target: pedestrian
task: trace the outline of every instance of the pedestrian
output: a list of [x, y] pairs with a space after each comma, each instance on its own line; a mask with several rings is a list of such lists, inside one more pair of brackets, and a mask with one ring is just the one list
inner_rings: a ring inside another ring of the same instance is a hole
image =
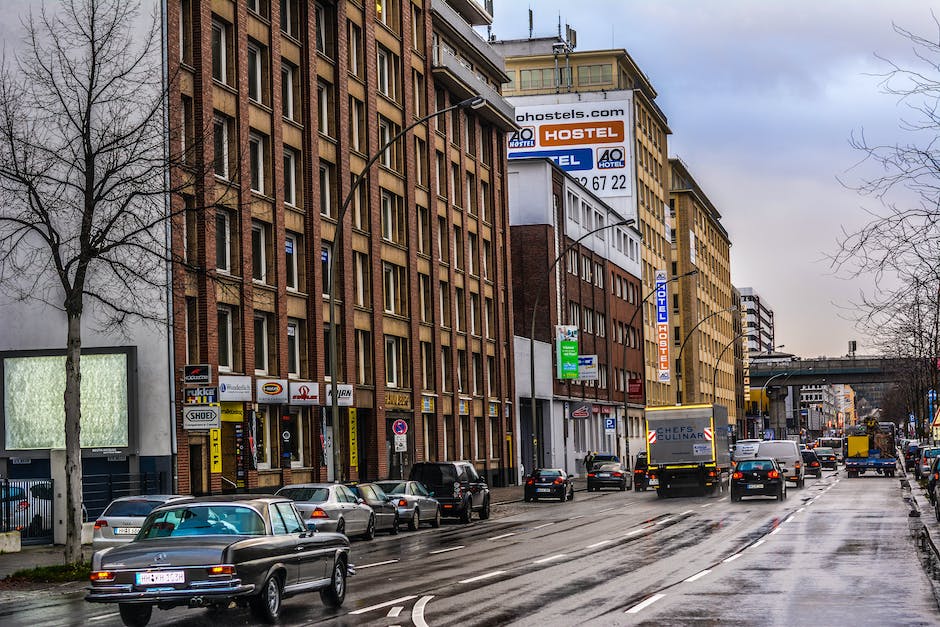
[[584, 463], [586, 472], [590, 472], [592, 469], [592, 465], [595, 453], [590, 450], [586, 455], [584, 459]]

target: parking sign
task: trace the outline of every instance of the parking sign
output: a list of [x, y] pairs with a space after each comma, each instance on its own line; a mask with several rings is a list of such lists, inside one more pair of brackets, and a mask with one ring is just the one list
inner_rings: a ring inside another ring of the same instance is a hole
[[616, 418], [605, 418], [605, 434], [614, 434], [616, 430]]

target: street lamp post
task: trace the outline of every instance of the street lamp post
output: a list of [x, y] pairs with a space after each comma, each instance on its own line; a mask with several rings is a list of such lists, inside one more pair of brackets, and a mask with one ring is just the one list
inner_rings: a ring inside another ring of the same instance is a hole
[[[782, 376], [790, 376], [790, 373], [786, 372], [782, 372], [772, 376], [765, 381], [761, 389], [761, 402], [763, 405], [763, 400], [765, 396], [767, 387], [772, 380]], [[761, 411], [761, 431], [763, 428], [763, 411]], [[768, 413], [769, 415], [770, 403], [768, 397]]]
[[337, 363], [338, 343], [336, 328], [336, 301], [335, 297], [336, 257], [333, 252], [342, 250], [343, 219], [354, 196], [365, 179], [371, 167], [388, 149], [413, 128], [434, 118], [456, 109], [480, 109], [486, 102], [482, 96], [475, 96], [421, 117], [405, 127], [390, 139], [374, 154], [368, 160], [360, 173], [356, 174], [352, 185], [339, 209], [336, 219], [336, 230], [333, 244], [329, 252], [330, 257], [328, 270], [329, 278], [328, 292], [330, 317], [328, 326], [330, 350], [329, 358], [331, 381], [331, 415], [333, 427], [333, 472], [335, 481], [343, 481], [345, 472], [342, 467], [341, 440], [337, 435], [339, 430], [338, 389], [339, 375]]
[[713, 370], [713, 383], [712, 387], [713, 403], [717, 403], [717, 394], [716, 390], [717, 382], [717, 369], [722, 357], [726, 350], [734, 344], [734, 342], [747, 335], [748, 334], [743, 331], [739, 333], [723, 347], [714, 363]]
[[[628, 366], [627, 359], [628, 354], [627, 349], [627, 343], [625, 337], [624, 346], [624, 353], [623, 366], [624, 378], [624, 419], [627, 423], [626, 453], [625, 457], [627, 462], [627, 466], [632, 470], [632, 465], [630, 462], [630, 445], [629, 420], [628, 414], [629, 410], [629, 400], [628, 389], [629, 381], [626, 374]], [[646, 301], [659, 290], [658, 285], [645, 295], [638, 304], [631, 317], [626, 327], [628, 334], [638, 314], [642, 309]], [[679, 275], [672, 277], [666, 281], [666, 284], [677, 281], [685, 277], [695, 275], [700, 271], [696, 268]], [[643, 335], [641, 329], [640, 338], [641, 344]]]
[[[730, 307], [716, 311], [706, 316], [700, 320], [691, 328], [681, 344], [677, 360], [680, 370], [682, 367], [682, 360], [681, 362], [682, 353], [687, 342], [698, 327], [706, 321], [713, 317], [722, 313], [736, 311], [738, 306], [733, 305]], [[676, 401], [677, 405], [681, 404], [682, 385], [681, 384], [677, 386]], [[684, 376], [681, 370], [677, 371], [677, 375], [680, 379], [685, 377]]]
[[[530, 328], [530, 412], [532, 435], [532, 470], [538, 467], [536, 428], [535, 379], [535, 359], [534, 355], [535, 331], [537, 309], [542, 291], [537, 289], [534, 300]], [[561, 259], [565, 257], [570, 250], [588, 237], [603, 230], [619, 226], [624, 226], [635, 223], [633, 217], [599, 227], [587, 232], [570, 244], [557, 256], [546, 270], [547, 283], [546, 288], [550, 281], [551, 272]]]

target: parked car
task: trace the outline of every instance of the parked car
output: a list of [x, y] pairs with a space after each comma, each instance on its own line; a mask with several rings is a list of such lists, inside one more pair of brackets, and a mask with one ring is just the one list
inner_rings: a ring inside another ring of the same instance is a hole
[[441, 520], [441, 505], [421, 482], [415, 481], [381, 481], [376, 482], [386, 493], [395, 498], [393, 502], [397, 504], [400, 521], [406, 521], [410, 530], [417, 530], [421, 523], [429, 522], [432, 527], [439, 528]]
[[193, 498], [188, 496], [178, 495], [147, 495], [121, 497], [112, 501], [94, 523], [92, 546], [95, 551], [111, 546], [118, 546], [132, 541], [140, 530], [142, 523], [154, 508], [169, 502]]
[[933, 505], [936, 505], [936, 487], [940, 478], [940, 456], [936, 456], [931, 459], [929, 473], [928, 471], [925, 491], [926, 491], [928, 498]]
[[919, 455], [920, 445], [918, 441], [910, 441], [905, 445], [904, 454], [904, 461], [905, 471], [913, 471], [917, 463]]
[[526, 480], [524, 486], [524, 500], [528, 502], [538, 500], [542, 498], [555, 498], [563, 502], [574, 499], [574, 487], [572, 482], [573, 476], [562, 469], [536, 469]]
[[242, 606], [247, 605], [259, 621], [269, 623], [277, 622], [284, 599], [299, 593], [318, 590], [324, 604], [332, 608], [342, 606], [346, 593], [347, 575], [354, 572], [349, 563], [349, 540], [341, 534], [316, 532], [315, 528], [306, 525], [290, 499], [269, 496], [253, 498], [236, 495], [167, 502], [150, 512], [134, 542], [94, 552], [86, 601], [117, 604], [122, 620], [128, 627], [148, 624], [155, 605], [161, 609], [182, 606], [224, 609], [233, 601]]
[[392, 535], [396, 535], [399, 531], [400, 520], [397, 504], [380, 486], [374, 483], [360, 483], [347, 486], [353, 494], [362, 499], [373, 511], [375, 523], [375, 531], [387, 531]]
[[746, 496], [772, 496], [781, 501], [785, 499], [787, 495], [786, 476], [776, 459], [767, 457], [743, 460], [738, 463], [732, 474], [730, 485], [730, 497], [732, 502], [739, 501]]
[[821, 478], [822, 474], [822, 464], [815, 450], [806, 448], [801, 451], [805, 474], [812, 474], [817, 478]]
[[648, 461], [647, 454], [645, 451], [638, 453], [633, 472], [633, 487], [634, 491], [646, 491], [649, 482], [648, 471]]
[[786, 479], [796, 483], [799, 488], [805, 487], [805, 470], [797, 443], [790, 440], [769, 440], [760, 442], [756, 458], [774, 458], [780, 467], [780, 472], [785, 475]]
[[589, 472], [594, 468], [601, 464], [608, 463], [620, 463], [621, 459], [617, 455], [609, 453], [594, 453], [590, 458], [589, 467], [586, 463], [586, 471]]
[[488, 486], [470, 462], [462, 461], [446, 461], [442, 462], [416, 462], [411, 469], [409, 479], [423, 483], [441, 505], [442, 515], [446, 517], [456, 517], [465, 523], [469, 523], [473, 512], [477, 512], [480, 519], [488, 519], [490, 515], [490, 495]]
[[618, 463], [606, 463], [599, 465], [595, 465], [594, 470], [587, 474], [587, 487], [588, 491], [598, 491], [602, 488], [606, 487], [617, 488], [622, 491], [626, 490], [630, 473]]
[[313, 521], [318, 531], [343, 533], [349, 536], [360, 536], [370, 541], [375, 535], [375, 516], [371, 508], [344, 485], [328, 483], [306, 483], [286, 486], [277, 491], [277, 495], [291, 499], [305, 521]]
[[827, 447], [817, 446], [814, 450], [823, 468], [837, 469], [838, 463], [837, 453], [831, 448]]
[[918, 479], [925, 479], [929, 473], [930, 467], [931, 459], [940, 455], [940, 447], [922, 447], [919, 452], [917, 465], [915, 467], [915, 477]]

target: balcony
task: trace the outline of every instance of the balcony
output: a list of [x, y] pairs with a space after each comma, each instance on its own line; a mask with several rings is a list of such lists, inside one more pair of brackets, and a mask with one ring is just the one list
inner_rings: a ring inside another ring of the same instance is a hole
[[[431, 5], [432, 17], [438, 17], [437, 25], [450, 37], [464, 43], [470, 56], [476, 57], [482, 62], [490, 66], [490, 72], [503, 75], [505, 70], [505, 63], [503, 57], [483, 38], [477, 33], [468, 21], [449, 4], [444, 0], [432, 0]], [[474, 0], [466, 0], [472, 5]]]
[[504, 130], [510, 130], [516, 128], [514, 117], [514, 107], [510, 104], [492, 87], [480, 78], [455, 55], [441, 46], [435, 46], [433, 50], [432, 67], [434, 78], [462, 99], [477, 95], [482, 96], [485, 101], [485, 105], [477, 111], [479, 115]]
[[450, 0], [450, 4], [461, 14], [466, 21], [474, 25], [487, 25], [493, 23], [493, 18], [491, 14], [480, 0]]

